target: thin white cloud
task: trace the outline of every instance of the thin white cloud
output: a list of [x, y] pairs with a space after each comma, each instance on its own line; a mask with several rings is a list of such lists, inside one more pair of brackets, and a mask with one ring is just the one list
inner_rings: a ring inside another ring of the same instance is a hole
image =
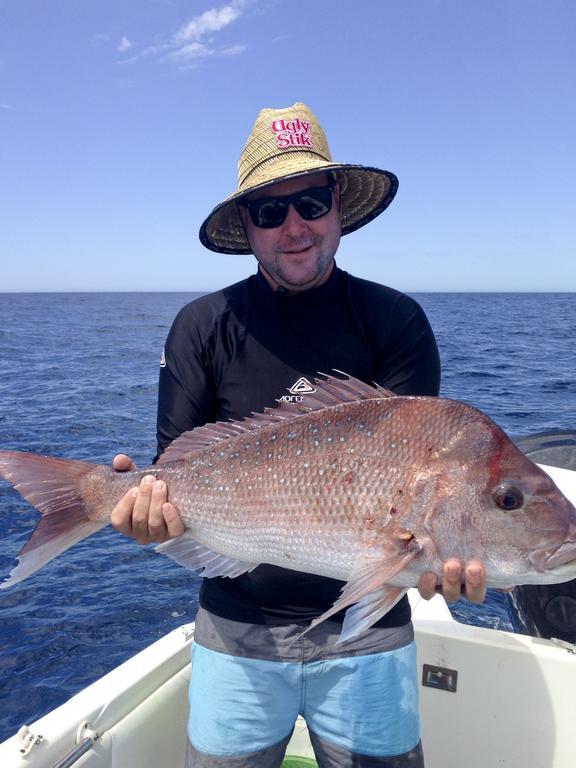
[[236, 44], [228, 47], [221, 48], [220, 53], [226, 56], [234, 56], [242, 54], [247, 48], [247, 46], [243, 44]]
[[184, 62], [188, 62], [192, 60], [212, 55], [214, 51], [202, 43], [198, 42], [192, 42], [170, 52], [166, 58], [178, 63]]
[[[193, 66], [195, 62], [213, 56], [238, 56], [248, 48], [245, 44], [235, 43], [218, 46], [216, 39], [218, 34], [242, 16], [251, 0], [232, 0], [225, 5], [212, 8], [188, 20], [166, 41], [160, 40], [128, 58], [123, 59], [123, 63], [131, 63], [144, 58], [156, 58], [185, 67]], [[126, 51], [133, 45], [124, 36], [117, 50]]]
[[132, 48], [133, 44], [127, 37], [123, 36], [120, 41], [116, 49], [120, 52], [124, 52]]
[[233, 2], [220, 8], [215, 8], [208, 10], [201, 14], [192, 18], [181, 27], [174, 36], [174, 40], [175, 44], [180, 44], [192, 41], [200, 41], [206, 34], [220, 31], [239, 18], [242, 14], [245, 3], [240, 0], [233, 0]]
[[12, 108], [10, 104], [4, 103], [0, 103], [0, 109], [10, 109]]

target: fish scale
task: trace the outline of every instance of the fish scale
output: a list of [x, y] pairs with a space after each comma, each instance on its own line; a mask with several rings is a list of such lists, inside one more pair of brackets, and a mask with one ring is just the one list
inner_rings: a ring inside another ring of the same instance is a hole
[[576, 576], [576, 510], [541, 469], [524, 456], [493, 421], [469, 405], [440, 398], [399, 396], [348, 377], [328, 376], [315, 381], [316, 392], [305, 396], [302, 404], [285, 403], [242, 421], [206, 425], [181, 436], [165, 451], [155, 467], [123, 474], [105, 467], [0, 450], [0, 474], [44, 514], [32, 536], [19, 555], [19, 563], [2, 587], [12, 586], [77, 541], [106, 524], [117, 501], [146, 474], [152, 473], [166, 482], [170, 500], [178, 508], [187, 532], [156, 549], [207, 577], [235, 577], [265, 563], [339, 579], [346, 583], [339, 600], [314, 623], [347, 608], [341, 639], [360, 633], [382, 616], [426, 570], [440, 575], [444, 559], [483, 560], [489, 586], [566, 581]]

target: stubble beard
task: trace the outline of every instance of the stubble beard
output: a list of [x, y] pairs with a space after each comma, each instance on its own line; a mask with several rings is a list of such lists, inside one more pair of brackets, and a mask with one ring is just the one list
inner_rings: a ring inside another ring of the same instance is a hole
[[300, 244], [284, 245], [285, 250], [278, 249], [274, 261], [274, 267], [273, 271], [261, 264], [264, 270], [273, 281], [287, 290], [296, 292], [310, 289], [322, 284], [328, 279], [334, 264], [334, 258], [339, 241], [339, 237], [335, 245], [323, 242], [323, 238], [315, 238], [310, 245], [310, 249], [317, 249], [317, 253], [312, 262], [308, 263], [310, 256], [305, 253], [300, 257], [291, 257], [290, 253], [298, 250]]

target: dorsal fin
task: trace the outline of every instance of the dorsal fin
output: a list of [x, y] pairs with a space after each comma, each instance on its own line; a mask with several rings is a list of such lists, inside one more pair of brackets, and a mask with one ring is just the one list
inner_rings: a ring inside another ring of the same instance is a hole
[[275, 408], [265, 408], [262, 413], [254, 413], [245, 419], [211, 423], [184, 433], [171, 443], [158, 460], [159, 465], [188, 458], [205, 448], [244, 433], [251, 432], [281, 421], [294, 419], [313, 411], [325, 409], [343, 403], [362, 400], [395, 397], [394, 393], [376, 384], [368, 384], [340, 371], [334, 371], [346, 378], [338, 378], [332, 375], [320, 373], [313, 380], [316, 392], [305, 395], [305, 402], [297, 403], [278, 400]]

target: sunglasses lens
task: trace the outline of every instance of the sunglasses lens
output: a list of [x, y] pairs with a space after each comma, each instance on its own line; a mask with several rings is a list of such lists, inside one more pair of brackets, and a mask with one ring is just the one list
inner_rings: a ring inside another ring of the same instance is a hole
[[256, 204], [252, 203], [250, 207], [251, 216], [254, 224], [261, 228], [274, 228], [280, 226], [285, 220], [288, 210], [288, 204], [278, 199], [265, 199], [267, 200], [257, 201]]
[[328, 213], [331, 207], [332, 191], [330, 187], [322, 187], [303, 191], [297, 200], [294, 200], [295, 207], [300, 216], [306, 220], [313, 220], [321, 217]]
[[325, 186], [304, 190], [296, 194], [252, 201], [247, 205], [254, 225], [261, 228], [275, 228], [281, 226], [286, 218], [290, 204], [293, 204], [299, 215], [306, 220], [312, 220], [320, 218], [330, 211], [332, 204], [332, 186]]

